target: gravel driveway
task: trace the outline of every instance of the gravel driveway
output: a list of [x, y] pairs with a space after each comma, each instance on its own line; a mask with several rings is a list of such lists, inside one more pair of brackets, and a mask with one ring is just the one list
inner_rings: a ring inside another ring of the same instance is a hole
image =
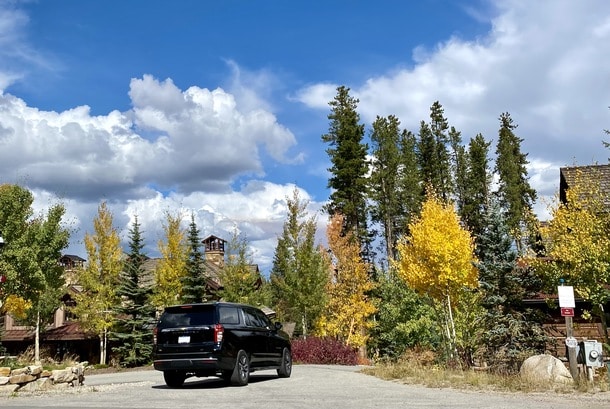
[[300, 408], [342, 409], [407, 407], [411, 409], [464, 408], [502, 408], [610, 409], [610, 393], [582, 394], [538, 394], [475, 392], [428, 388], [383, 380], [360, 373], [358, 367], [307, 365], [295, 365], [290, 379], [279, 379], [273, 370], [253, 373], [247, 387], [228, 387], [218, 378], [190, 378], [181, 389], [166, 388], [161, 372], [150, 370], [88, 375], [85, 380], [85, 386], [68, 390], [44, 393], [39, 395], [25, 394], [12, 397], [0, 396], [0, 407], [4, 409], [21, 408], [84, 408], [151, 409], [212, 408], [216, 409], [263, 408], [269, 409]]

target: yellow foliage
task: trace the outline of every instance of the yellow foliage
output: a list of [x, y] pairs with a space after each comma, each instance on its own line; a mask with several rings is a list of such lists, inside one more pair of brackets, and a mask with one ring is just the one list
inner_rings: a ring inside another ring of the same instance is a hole
[[600, 189], [599, 179], [577, 172], [575, 179], [566, 193], [566, 202], [557, 204], [551, 208], [552, 219], [541, 231], [550, 263], [533, 259], [532, 263], [553, 282], [558, 283], [560, 278], [565, 279], [568, 284], [573, 286], [577, 295], [585, 299], [597, 302], [604, 302], [606, 291], [604, 287], [610, 280], [610, 238], [607, 231], [610, 226], [610, 217], [605, 210], [604, 197]]
[[374, 288], [368, 276], [369, 265], [363, 261], [360, 255], [360, 246], [353, 233], [349, 232], [342, 234], [343, 224], [343, 215], [334, 215], [331, 220], [327, 229], [327, 236], [330, 249], [334, 257], [332, 269], [328, 286], [328, 299], [327, 312], [323, 313], [316, 326], [318, 335], [340, 338], [348, 345], [359, 347], [365, 345], [368, 335], [368, 330], [373, 326], [370, 318], [376, 310], [367, 293]]
[[155, 306], [160, 309], [170, 305], [176, 304], [182, 291], [182, 279], [186, 273], [187, 250], [185, 240], [185, 231], [180, 227], [181, 219], [179, 215], [172, 215], [168, 213], [166, 216], [166, 222], [163, 226], [167, 242], [159, 241], [158, 246], [161, 255], [161, 259], [156, 269], [155, 274], [156, 284], [152, 299]]
[[6, 299], [2, 306], [5, 312], [11, 315], [16, 318], [21, 319], [26, 318], [27, 311], [32, 307], [32, 303], [20, 297], [10, 294]]
[[453, 299], [463, 287], [473, 288], [478, 286], [478, 271], [475, 266], [476, 259], [474, 255], [474, 242], [468, 230], [461, 227], [459, 218], [451, 205], [445, 204], [431, 194], [422, 207], [421, 216], [409, 225], [410, 236], [402, 238], [397, 246], [400, 258], [395, 264], [399, 273], [413, 289], [420, 293], [429, 295], [438, 300], [443, 300], [449, 296]]

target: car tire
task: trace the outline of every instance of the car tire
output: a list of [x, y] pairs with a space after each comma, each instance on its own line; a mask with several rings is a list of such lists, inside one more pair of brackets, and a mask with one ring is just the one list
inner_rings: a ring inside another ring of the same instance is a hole
[[291, 376], [292, 364], [292, 357], [290, 349], [284, 347], [282, 355], [282, 360], [280, 366], [277, 370], [278, 376], [281, 378], [288, 378]]
[[167, 386], [173, 388], [181, 387], [183, 385], [186, 378], [186, 373], [174, 370], [168, 370], [163, 372], [164, 379]]
[[232, 385], [237, 386], [244, 386], [248, 384], [250, 371], [250, 367], [249, 358], [247, 354], [244, 350], [240, 350], [237, 354], [235, 365], [230, 379]]

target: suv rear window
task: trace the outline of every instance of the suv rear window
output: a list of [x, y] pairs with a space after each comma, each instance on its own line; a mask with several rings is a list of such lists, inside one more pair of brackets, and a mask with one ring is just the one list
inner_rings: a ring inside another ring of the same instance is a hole
[[169, 328], [187, 326], [215, 325], [215, 310], [214, 306], [186, 306], [184, 307], [167, 308], [160, 318], [158, 325], [159, 328]]

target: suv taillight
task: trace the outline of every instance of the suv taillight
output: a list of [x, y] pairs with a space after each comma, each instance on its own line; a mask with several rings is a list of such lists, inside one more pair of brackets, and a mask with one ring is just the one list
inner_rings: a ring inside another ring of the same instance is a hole
[[214, 342], [217, 343], [221, 343], [223, 339], [224, 331], [224, 327], [220, 324], [216, 324], [214, 327]]
[[158, 328], [155, 327], [153, 330], [153, 345], [156, 345], [157, 344], [157, 340]]

